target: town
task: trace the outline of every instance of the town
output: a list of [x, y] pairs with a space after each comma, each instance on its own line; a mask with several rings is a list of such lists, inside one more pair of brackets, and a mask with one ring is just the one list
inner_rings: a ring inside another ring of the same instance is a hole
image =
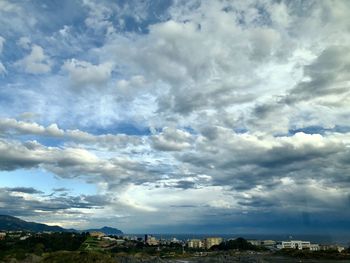
[[[225, 255], [235, 256], [264, 257], [285, 256], [303, 258], [313, 258], [350, 259], [349, 248], [339, 244], [316, 244], [309, 241], [301, 240], [255, 240], [240, 238], [225, 238], [218, 236], [210, 236], [199, 239], [200, 238], [182, 240], [175, 238], [164, 238], [149, 234], [143, 235], [108, 235], [102, 232], [95, 231], [89, 232], [51, 232], [47, 231], [39, 232], [15, 231], [4, 231], [0, 233], [0, 262], [6, 262], [11, 259], [22, 260], [30, 258], [34, 256], [39, 258], [68, 256], [67, 251], [72, 251], [73, 254], [81, 256], [83, 252], [90, 256], [104, 257], [113, 258], [119, 260], [113, 262], [123, 262], [119, 258], [136, 258], [152, 262], [156, 259], [163, 260], [172, 260], [194, 258], [213, 258]], [[176, 261], [158, 261], [161, 262], [178, 262]], [[107, 261], [105, 258], [100, 262]], [[62, 251], [66, 251], [62, 256]]]

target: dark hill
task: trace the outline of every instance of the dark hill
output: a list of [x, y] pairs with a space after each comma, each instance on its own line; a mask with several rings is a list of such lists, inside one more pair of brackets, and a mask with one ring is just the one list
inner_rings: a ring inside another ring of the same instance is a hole
[[109, 227], [105, 227], [98, 229], [92, 229], [79, 231], [74, 229], [67, 229], [57, 226], [51, 226], [44, 224], [32, 222], [28, 222], [12, 216], [4, 215], [0, 215], [0, 231], [19, 231], [42, 232], [46, 231], [49, 232], [91, 232], [95, 231], [98, 232], [102, 232], [107, 235], [120, 235], [124, 233], [118, 229]]
[[0, 215], [0, 230], [9, 231], [24, 231], [41, 232], [45, 231], [56, 232], [68, 232], [73, 230], [68, 230], [58, 226], [51, 226], [39, 223], [32, 222], [28, 222], [12, 216], [4, 215]]

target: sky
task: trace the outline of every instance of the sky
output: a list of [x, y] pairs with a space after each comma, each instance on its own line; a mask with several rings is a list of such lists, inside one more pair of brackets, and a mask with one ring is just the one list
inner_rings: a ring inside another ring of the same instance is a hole
[[0, 0], [0, 213], [19, 217], [26, 220], [79, 229], [108, 225], [129, 233], [290, 233], [349, 234], [350, 204], [350, 1], [346, 0], [140, 0], [48, 0]]

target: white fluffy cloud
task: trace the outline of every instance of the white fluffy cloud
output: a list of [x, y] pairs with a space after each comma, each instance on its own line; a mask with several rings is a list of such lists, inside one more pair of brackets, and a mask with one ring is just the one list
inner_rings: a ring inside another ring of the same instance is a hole
[[3, 50], [3, 46], [5, 42], [5, 37], [4, 39], [1, 35], [0, 38], [0, 54], [1, 54]]
[[47, 73], [51, 71], [51, 62], [49, 58], [44, 52], [43, 48], [41, 46], [37, 45], [32, 45], [30, 54], [27, 55], [27, 56], [20, 60], [16, 62], [16, 65], [24, 70], [25, 72], [33, 74], [42, 74]]
[[112, 63], [105, 63], [97, 65], [94, 65], [88, 62], [74, 59], [66, 61], [62, 67], [62, 68], [68, 72], [73, 85], [77, 87], [93, 85], [92, 86], [100, 86], [106, 83], [110, 78], [112, 70]]
[[192, 136], [191, 134], [185, 131], [179, 130], [172, 128], [164, 128], [162, 132], [160, 134], [152, 136], [152, 139], [153, 147], [158, 150], [165, 151], [180, 151], [190, 147], [191, 146]]
[[[0, 75], [6, 74], [6, 72], [7, 72], [5, 67], [1, 61], [0, 59]], [[5, 42], [5, 37], [4, 39], [1, 35], [0, 38], [0, 56], [3, 50], [3, 46]]]

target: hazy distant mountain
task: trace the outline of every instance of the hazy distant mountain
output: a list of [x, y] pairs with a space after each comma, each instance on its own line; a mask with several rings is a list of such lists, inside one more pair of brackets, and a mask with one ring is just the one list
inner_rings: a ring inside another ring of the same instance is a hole
[[51, 226], [44, 224], [32, 222], [28, 222], [12, 216], [4, 215], [0, 215], [0, 231], [21, 231], [42, 232], [46, 231], [51, 232], [94, 232], [92, 231], [102, 232], [108, 235], [119, 235], [124, 233], [120, 230], [115, 228], [108, 227], [104, 227], [99, 229], [92, 229], [79, 231], [74, 229], [67, 229], [57, 226]]
[[89, 229], [84, 231], [89, 232], [101, 232], [107, 235], [120, 235], [124, 233], [120, 230], [115, 228], [105, 226], [105, 227], [98, 229]]
[[39, 223], [32, 222], [28, 222], [12, 216], [4, 215], [0, 215], [0, 230], [13, 231], [24, 231], [41, 232], [45, 231], [58, 232], [64, 232], [73, 231], [57, 226], [51, 226]]

